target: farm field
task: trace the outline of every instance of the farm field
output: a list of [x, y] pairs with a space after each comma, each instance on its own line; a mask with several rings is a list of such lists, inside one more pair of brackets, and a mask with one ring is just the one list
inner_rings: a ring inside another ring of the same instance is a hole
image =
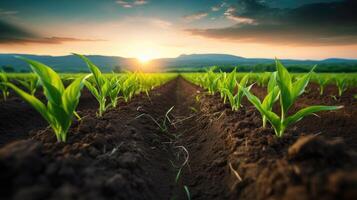
[[[292, 199], [352, 199], [356, 198], [357, 166], [356, 152], [357, 108], [357, 74], [290, 74], [277, 62], [277, 73], [244, 73], [234, 72], [226, 73], [209, 70], [205, 73], [151, 73], [101, 74], [94, 64], [82, 57], [92, 72], [87, 74], [67, 74], [59, 75], [38, 63], [27, 60], [36, 74], [2, 74], [2, 93], [9, 92], [7, 97], [0, 100], [0, 159], [1, 199]], [[62, 82], [65, 87], [73, 86], [71, 94], [63, 91], [61, 100], [56, 99], [56, 91], [61, 92]], [[48, 105], [43, 111], [25, 100], [35, 102], [34, 97]], [[40, 80], [36, 87], [26, 87], [18, 79], [30, 83]], [[321, 104], [303, 112], [298, 110]], [[29, 91], [28, 97], [17, 90]], [[63, 109], [64, 114], [57, 109]]]

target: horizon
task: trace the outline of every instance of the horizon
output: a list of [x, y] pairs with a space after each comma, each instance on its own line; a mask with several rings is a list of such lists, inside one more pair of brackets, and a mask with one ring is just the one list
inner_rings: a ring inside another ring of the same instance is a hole
[[0, 54], [24, 54], [58, 56], [65, 56], [73, 52], [88, 55], [114, 56], [139, 59], [145, 62], [149, 60], [160, 58], [175, 58], [184, 54], [226, 54], [248, 58], [287, 59], [310, 60], [322, 60], [330, 58], [357, 59], [357, 2], [353, 0], [305, 0], [301, 1], [287, 0], [223, 0], [195, 1], [121, 0], [96, 1], [92, 0], [79, 0], [75, 1], [65, 0], [60, 2], [51, 0], [47, 1], [35, 0], [25, 2], [18, 0], [2, 0], [0, 4]]
[[[186, 54], [182, 53], [175, 57], [164, 57], [152, 58], [147, 61], [148, 62], [158, 59], [173, 59], [178, 58], [181, 56], [203, 55], [223, 55], [240, 57], [244, 59], [270, 59], [272, 60], [276, 58], [280, 60], [289, 60], [310, 61], [321, 61], [331, 59], [338, 59], [353, 60], [357, 60], [357, 56], [356, 58], [335, 57], [328, 57], [319, 59], [315, 59], [293, 58], [285, 58], [271, 57], [273, 58], [265, 57], [246, 57], [238, 55], [229, 54], [217, 53], [204, 53], [200, 54], [198, 53]], [[76, 56], [70, 53], [68, 54], [59, 55], [41, 54], [21, 53], [0, 53], [0, 55], [18, 55], [39, 56], [44, 56], [57, 57], [74, 56]], [[111, 55], [91, 54], [83, 54], [81, 55], [88, 56], [94, 56], [113, 57], [117, 57], [125, 59], [136, 59], [140, 62], [140, 58], [136, 57], [126, 57], [118, 55]]]

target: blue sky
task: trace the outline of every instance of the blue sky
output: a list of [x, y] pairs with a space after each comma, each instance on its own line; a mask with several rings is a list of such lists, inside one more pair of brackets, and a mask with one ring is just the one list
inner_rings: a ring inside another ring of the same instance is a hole
[[205, 1], [143, 0], [0, 0], [0, 53], [25, 53], [63, 55], [74, 51], [79, 53], [113, 55], [133, 57], [143, 56], [152, 57], [174, 57], [184, 53], [226, 53], [250, 57], [320, 58], [331, 57], [357, 57], [357, 4], [355, 0], [209, 0]]

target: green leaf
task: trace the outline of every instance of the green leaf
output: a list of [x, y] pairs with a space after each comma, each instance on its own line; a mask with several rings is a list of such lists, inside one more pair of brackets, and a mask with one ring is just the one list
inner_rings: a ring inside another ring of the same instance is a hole
[[48, 66], [42, 63], [29, 59], [22, 57], [17, 56], [17, 58], [18, 58], [28, 63], [34, 72], [37, 74], [39, 79], [41, 83], [46, 82], [49, 84], [53, 85], [60, 93], [62, 93], [64, 89], [64, 86], [61, 79], [58, 74], [54, 71]]
[[39, 100], [35, 97], [27, 93], [19, 88], [13, 84], [8, 82], [9, 83], [3, 83], [5, 84], [12, 89], [22, 98], [28, 103], [36, 109], [46, 121], [50, 124], [53, 122], [51, 118], [48, 114], [48, 112], [46, 106]]
[[343, 108], [343, 106], [311, 106], [304, 108], [299, 111], [293, 115], [285, 119], [284, 124], [284, 126], [288, 126], [291, 124], [295, 123], [300, 120], [304, 117], [311, 114], [321, 111], [328, 111], [335, 110]]
[[247, 97], [249, 101], [253, 104], [262, 115], [266, 116], [266, 117], [268, 120], [276, 130], [280, 130], [280, 118], [274, 113], [263, 108], [262, 104], [258, 98], [247, 90], [248, 89], [244, 88], [242, 89], [244, 93]]
[[31, 87], [29, 82], [22, 80], [19, 79], [15, 81], [19, 82], [23, 87], [24, 87], [28, 90], [31, 91]]
[[105, 79], [103, 77], [101, 72], [97, 66], [91, 61], [86, 57], [82, 55], [78, 54], [73, 54], [81, 58], [87, 65], [90, 70], [93, 74], [97, 85], [100, 86], [104, 84]]
[[294, 103], [298, 96], [299, 96], [304, 92], [306, 87], [308, 84], [313, 73], [313, 69], [317, 66], [315, 66], [309, 73], [305, 75], [295, 82], [293, 83], [291, 93], [291, 101]]
[[84, 80], [90, 76], [85, 76], [83, 77], [78, 78], [69, 85], [65, 90], [62, 96], [63, 107], [65, 111], [69, 114], [73, 113], [78, 104], [80, 96], [80, 92], [83, 87], [84, 84], [83, 83]]
[[287, 112], [287, 111], [292, 104], [293, 103], [291, 100], [291, 90], [292, 84], [291, 77], [289, 73], [285, 67], [284, 67], [280, 61], [276, 59], [276, 65], [278, 73], [277, 74], [277, 83], [280, 89], [282, 111], [285, 115]]
[[89, 81], [85, 81], [84, 83], [87, 88], [97, 100], [99, 102], [101, 100], [101, 96], [100, 96], [98, 91], [97, 88], [92, 85]]
[[246, 74], [240, 81], [239, 85], [243, 87], [245, 87], [248, 82], [249, 78], [249, 74]]
[[273, 72], [270, 76], [270, 77], [267, 88], [268, 88], [268, 93], [272, 91], [277, 85], [276, 76], [277, 76], [277, 72]]
[[271, 110], [275, 102], [278, 100], [280, 91], [279, 90], [278, 86], [277, 85], [273, 90], [270, 91], [264, 99], [262, 105], [264, 109]]

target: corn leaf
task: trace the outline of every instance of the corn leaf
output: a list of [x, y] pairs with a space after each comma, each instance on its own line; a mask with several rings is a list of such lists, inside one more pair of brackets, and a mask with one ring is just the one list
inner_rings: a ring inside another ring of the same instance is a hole
[[304, 108], [298, 111], [298, 112], [291, 116], [286, 118], [283, 125], [288, 126], [300, 120], [304, 117], [311, 114], [321, 111], [328, 111], [335, 110], [343, 108], [343, 106], [311, 106]]
[[260, 100], [256, 96], [249, 92], [247, 88], [244, 88], [242, 89], [244, 93], [247, 97], [249, 101], [253, 104], [262, 115], [266, 116], [269, 122], [275, 127], [274, 129], [280, 130], [280, 118], [273, 112], [266, 110], [263, 106]]
[[80, 94], [80, 92], [83, 87], [84, 83], [83, 83], [85, 79], [86, 79], [90, 76], [84, 76], [86, 77], [82, 77], [78, 78], [69, 85], [65, 90], [62, 96], [63, 107], [67, 114], [70, 114], [74, 112], [79, 102]]
[[276, 59], [276, 64], [278, 73], [277, 74], [277, 85], [279, 86], [280, 90], [281, 97], [282, 111], [284, 113], [286, 113], [289, 108], [292, 104], [291, 91], [292, 84], [291, 77], [289, 73], [285, 67], [283, 66], [281, 62]]
[[313, 73], [313, 69], [317, 66], [315, 66], [309, 73], [305, 75], [295, 82], [293, 84], [291, 90], [292, 90], [291, 93], [292, 102], [296, 102], [295, 101], [299, 95], [300, 96], [305, 90], [305, 89], [308, 84]]
[[58, 74], [49, 67], [46, 65], [36, 61], [22, 57], [17, 56], [17, 58], [18, 58], [28, 63], [33, 71], [37, 74], [39, 79], [41, 83], [46, 82], [49, 84], [53, 85], [59, 92], [63, 92], [64, 88], [64, 86], [61, 79]]
[[8, 82], [7, 83], [3, 83], [6, 85], [16, 92], [16, 93], [28, 103], [36, 109], [47, 122], [51, 124], [53, 122], [51, 118], [48, 113], [46, 106], [39, 100], [35, 97], [27, 93], [13, 84]]

